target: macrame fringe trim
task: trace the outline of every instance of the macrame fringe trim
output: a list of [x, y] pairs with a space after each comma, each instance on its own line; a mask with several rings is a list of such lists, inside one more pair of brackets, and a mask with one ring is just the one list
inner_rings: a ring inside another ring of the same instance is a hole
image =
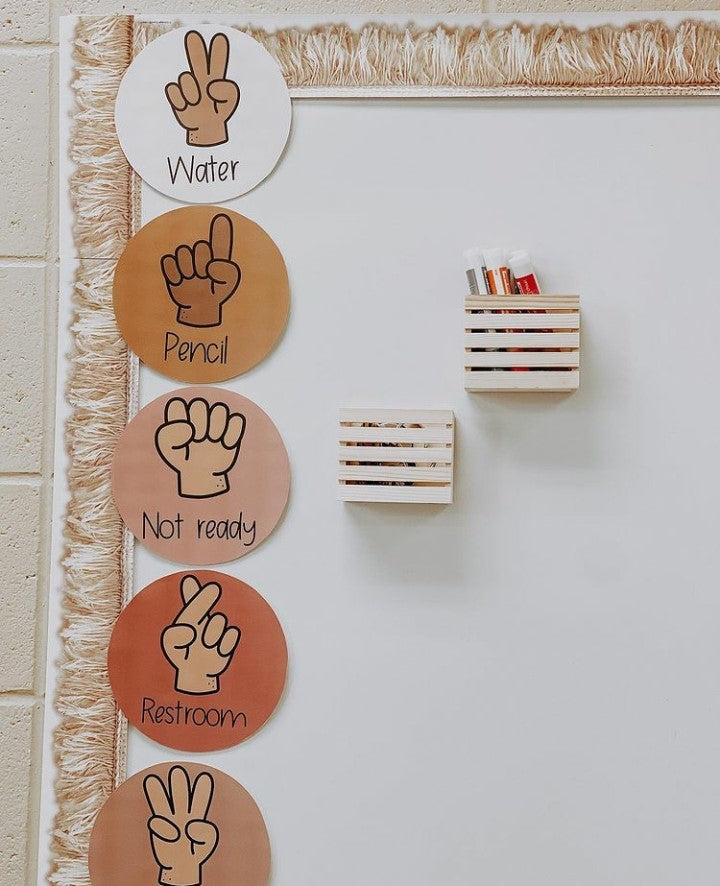
[[[239, 28], [263, 44], [280, 65], [293, 95], [352, 91], [439, 94], [454, 92], [479, 95], [620, 94], [720, 94], [720, 26], [708, 21], [690, 20], [673, 27], [658, 21], [644, 21], [621, 27], [608, 25], [583, 29], [555, 24], [525, 26], [517, 23], [502, 27], [436, 27], [430, 30], [386, 25], [367, 25], [357, 30], [341, 25], [330, 25], [304, 30], [288, 28], [272, 32], [261, 29]], [[143, 44], [175, 27], [169, 23], [138, 22], [138, 29], [144, 33]]]
[[106, 659], [111, 631], [123, 603], [124, 575], [124, 529], [111, 496], [110, 469], [116, 438], [126, 425], [128, 410], [128, 354], [117, 328], [112, 305], [112, 285], [115, 262], [131, 232], [130, 196], [131, 174], [114, 133], [114, 104], [119, 82], [131, 59], [132, 18], [81, 19], [77, 27], [74, 55], [76, 110], [70, 153], [77, 167], [72, 182], [75, 216], [75, 242], [80, 259], [75, 281], [72, 366], [66, 394], [72, 411], [65, 430], [70, 459], [68, 511], [66, 515], [62, 647], [55, 703], [60, 721], [55, 733], [57, 810], [53, 835], [50, 882], [59, 886], [89, 886], [88, 851], [90, 833], [100, 806], [125, 774], [124, 727], [108, 682]]

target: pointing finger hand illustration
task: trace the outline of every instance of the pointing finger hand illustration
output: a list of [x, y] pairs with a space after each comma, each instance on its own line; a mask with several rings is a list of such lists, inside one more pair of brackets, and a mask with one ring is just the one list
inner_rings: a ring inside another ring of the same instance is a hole
[[177, 322], [183, 325], [202, 328], [222, 325], [222, 306], [235, 294], [241, 279], [241, 268], [232, 260], [233, 232], [231, 219], [225, 214], [220, 213], [213, 218], [210, 226], [209, 240], [199, 240], [193, 245], [179, 245], [174, 254], [165, 254], [161, 260], [161, 269], [170, 298], [177, 306]]
[[228, 626], [227, 619], [223, 614], [210, 612], [221, 597], [221, 586], [214, 582], [202, 586], [194, 575], [185, 575], [180, 584], [180, 591], [184, 605], [172, 624], [163, 631], [161, 644], [164, 655], [176, 671], [175, 686], [176, 691], [187, 694], [211, 694], [220, 691], [219, 677], [229, 667], [241, 636], [240, 628]]
[[189, 70], [180, 74], [177, 82], [168, 83], [165, 88], [166, 95], [177, 121], [186, 131], [187, 145], [202, 147], [211, 147], [221, 145], [229, 141], [227, 124], [237, 108], [240, 97], [240, 90], [236, 82], [227, 78], [230, 45], [227, 36], [222, 33], [214, 34], [208, 50], [201, 34], [196, 31], [189, 31], [184, 39]]
[[171, 767], [168, 777], [168, 789], [161, 778], [151, 774], [144, 779], [143, 788], [151, 813], [147, 824], [154, 858], [160, 869], [158, 883], [164, 886], [202, 886], [202, 867], [215, 851], [219, 841], [219, 833], [215, 824], [208, 820], [214, 789], [214, 781], [210, 773], [200, 772], [192, 785], [188, 772], [180, 765]]
[[179, 397], [168, 400], [165, 408], [164, 423], [156, 430], [155, 441], [156, 449], [162, 460], [177, 473], [178, 495], [187, 498], [209, 498], [226, 493], [230, 487], [228, 475], [237, 460], [246, 427], [246, 417], [239, 413], [231, 413], [225, 403], [219, 402], [212, 405], [203, 398], [196, 398], [188, 402]]

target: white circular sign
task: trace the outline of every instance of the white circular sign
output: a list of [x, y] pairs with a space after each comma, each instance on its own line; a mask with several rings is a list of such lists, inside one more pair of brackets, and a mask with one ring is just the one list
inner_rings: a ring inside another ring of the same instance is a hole
[[259, 42], [234, 28], [204, 25], [172, 31], [151, 42], [134, 60], [123, 77], [116, 101], [116, 126], [120, 144], [131, 166], [150, 186], [182, 202], [219, 203], [246, 193], [268, 176], [278, 162], [289, 136], [292, 102], [280, 67]]

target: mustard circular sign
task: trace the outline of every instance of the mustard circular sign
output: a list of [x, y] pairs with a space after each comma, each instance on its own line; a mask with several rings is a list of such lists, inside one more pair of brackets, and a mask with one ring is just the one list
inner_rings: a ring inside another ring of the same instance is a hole
[[261, 361], [275, 347], [287, 323], [289, 308], [288, 276], [282, 255], [270, 236], [256, 223], [233, 211], [211, 206], [184, 207], [161, 215], [143, 227], [128, 243], [116, 267], [112, 297], [118, 325], [126, 342], [142, 361], [164, 375], [189, 383], [211, 383], [226, 380], [243, 373]]

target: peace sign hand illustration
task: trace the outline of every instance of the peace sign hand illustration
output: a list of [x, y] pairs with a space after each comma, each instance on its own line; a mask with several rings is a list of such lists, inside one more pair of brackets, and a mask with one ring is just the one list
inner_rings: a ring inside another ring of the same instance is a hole
[[208, 498], [226, 493], [230, 487], [228, 475], [237, 460], [246, 425], [245, 416], [239, 413], [231, 413], [225, 403], [219, 402], [212, 405], [201, 396], [188, 402], [179, 397], [169, 399], [165, 407], [164, 422], [157, 430], [155, 437], [156, 450], [164, 462], [176, 472], [178, 481], [178, 495], [187, 498]]
[[154, 857], [160, 869], [158, 882], [164, 886], [202, 886], [202, 866], [211, 857], [218, 845], [219, 835], [217, 826], [207, 819], [214, 791], [214, 780], [208, 772], [198, 774], [192, 786], [187, 771], [181, 766], [172, 766], [168, 778], [168, 791], [162, 780], [156, 775], [147, 775], [143, 783], [143, 789], [152, 814], [147, 823]]
[[161, 644], [164, 655], [176, 671], [175, 686], [176, 691], [187, 694], [211, 694], [219, 691], [219, 677], [229, 666], [240, 639], [241, 631], [235, 626], [228, 627], [227, 617], [219, 612], [211, 614], [212, 609], [221, 597], [221, 586], [213, 581], [203, 586], [194, 575], [185, 575], [180, 584], [180, 591], [184, 605], [172, 624], [163, 631]]
[[218, 33], [213, 36], [208, 50], [201, 34], [196, 31], [189, 31], [185, 37], [185, 48], [190, 70], [179, 74], [178, 81], [166, 85], [165, 92], [176, 118], [187, 133], [187, 144], [192, 146], [207, 147], [222, 145], [228, 141], [227, 123], [234, 113], [239, 103], [240, 89], [234, 81], [227, 79], [229, 55], [229, 39], [224, 33]]
[[194, 327], [211, 327], [222, 325], [222, 307], [237, 290], [241, 277], [240, 267], [232, 260], [233, 238], [233, 229], [230, 217], [222, 213], [215, 216], [211, 221], [208, 240], [199, 240], [192, 245], [179, 245], [174, 254], [166, 254], [161, 261], [161, 268], [170, 297], [177, 306], [177, 323]]

